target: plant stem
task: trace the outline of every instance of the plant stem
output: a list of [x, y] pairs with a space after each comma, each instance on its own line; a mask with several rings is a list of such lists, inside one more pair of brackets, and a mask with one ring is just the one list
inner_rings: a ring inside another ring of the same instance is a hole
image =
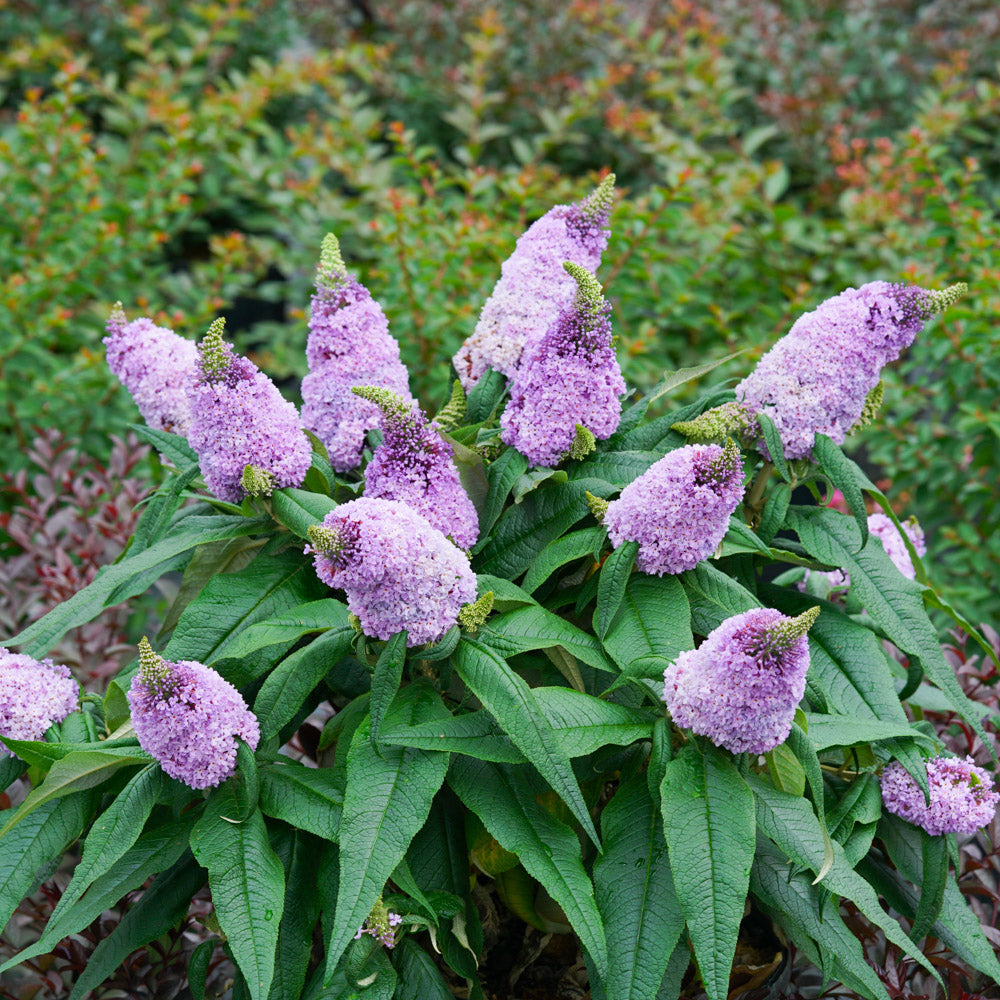
[[773, 462], [765, 461], [762, 467], [758, 472], [752, 484], [744, 504], [748, 522], [753, 529], [758, 526], [763, 505], [762, 501], [767, 483], [774, 468]]

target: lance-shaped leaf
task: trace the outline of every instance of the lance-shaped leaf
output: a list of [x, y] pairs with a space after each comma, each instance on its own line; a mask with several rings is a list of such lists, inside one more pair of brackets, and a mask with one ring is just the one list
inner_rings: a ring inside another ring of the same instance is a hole
[[593, 622], [595, 630], [602, 641], [607, 634], [625, 596], [625, 589], [634, 566], [639, 546], [637, 541], [629, 541], [615, 549], [606, 559], [600, 573], [596, 606]]
[[602, 833], [605, 851], [594, 863], [594, 880], [597, 904], [605, 923], [608, 947], [608, 971], [605, 987], [607, 994], [619, 1000], [655, 1000], [673, 949], [680, 937], [685, 921], [674, 887], [659, 808], [651, 799], [644, 776], [638, 775], [620, 787], [602, 814]]
[[529, 569], [523, 581], [523, 589], [531, 594], [558, 569], [578, 559], [589, 556], [595, 559], [606, 539], [606, 530], [599, 526], [576, 530], [558, 539], [546, 547]]
[[331, 768], [311, 768], [279, 757], [279, 761], [260, 767], [260, 808], [264, 814], [282, 820], [290, 825], [330, 841], [338, 840], [343, 804], [343, 792]]
[[274, 491], [270, 499], [275, 519], [301, 538], [308, 538], [308, 528], [323, 520], [328, 513], [336, 508], [337, 504], [328, 496], [295, 488], [285, 488]]
[[370, 739], [373, 747], [377, 746], [381, 724], [400, 686], [406, 656], [408, 635], [405, 629], [391, 637], [379, 655], [375, 667], [371, 685], [370, 702]]
[[480, 515], [480, 537], [485, 538], [499, 517], [509, 494], [515, 483], [527, 469], [528, 463], [526, 458], [513, 448], [507, 448], [495, 461], [491, 462], [486, 471], [488, 489], [483, 509]]
[[[367, 719], [355, 732], [347, 758], [346, 789], [340, 829], [340, 877], [333, 931], [327, 946], [326, 977], [330, 979], [348, 943], [362, 925], [393, 871], [404, 857], [412, 839], [426, 821], [433, 798], [442, 784], [448, 767], [448, 754], [397, 747], [383, 747], [381, 755], [372, 748]], [[446, 712], [436, 693], [419, 685], [409, 685], [401, 691], [386, 716], [386, 726], [405, 725], [431, 720]]]
[[542, 884], [562, 909], [603, 978], [606, 974], [608, 957], [603, 923], [594, 900], [594, 888], [583, 867], [580, 843], [575, 833], [539, 804], [538, 799], [546, 790], [539, 777], [528, 768], [488, 764], [466, 758], [454, 758], [449, 775], [449, 783], [469, 809], [479, 817], [490, 834], [508, 851], [518, 856], [525, 869]]
[[560, 747], [551, 725], [535, 699], [532, 690], [520, 676], [513, 671], [502, 657], [483, 644], [466, 638], [456, 651], [454, 658], [456, 671], [470, 690], [493, 716], [515, 745], [546, 779], [599, 849], [600, 843], [586, 804], [568, 758]]
[[294, 641], [307, 634], [324, 632], [346, 621], [346, 608], [343, 603], [331, 598], [325, 598], [296, 606], [274, 617], [245, 628], [227, 645], [226, 656], [234, 658], [243, 657], [269, 645]]
[[693, 569], [680, 574], [678, 578], [682, 584], [690, 602], [692, 628], [698, 634], [706, 636], [728, 618], [760, 606], [762, 602], [734, 579], [708, 563], [703, 562]]
[[709, 745], [703, 752], [691, 741], [667, 764], [660, 794], [665, 834], [676, 893], [684, 913], [695, 954], [710, 1000], [725, 1000], [738, 932], [748, 890], [750, 870], [754, 854], [755, 828], [753, 795], [728, 755]]
[[448, 987], [433, 960], [421, 947], [408, 938], [405, 938], [395, 947], [393, 957], [399, 977], [399, 986], [396, 993], [397, 1000], [452, 1000], [454, 995]]
[[230, 781], [213, 793], [203, 815], [197, 822], [191, 836], [191, 847], [199, 863], [207, 869], [214, 908], [221, 928], [225, 934], [237, 965], [244, 975], [252, 1000], [267, 1000], [273, 975], [278, 932], [284, 906], [285, 887], [283, 866], [270, 846], [261, 811], [255, 807], [244, 820], [236, 821], [241, 807]]
[[604, 639], [604, 647], [624, 671], [637, 660], [650, 657], [659, 657], [669, 662], [675, 659], [680, 652], [695, 647], [691, 627], [691, 609], [683, 587], [674, 576], [658, 577], [638, 573], [632, 575], [626, 584], [620, 608]]
[[867, 543], [869, 533], [866, 508], [860, 482], [855, 472], [857, 467], [827, 435], [816, 433], [813, 449], [814, 456], [833, 485], [840, 490], [845, 499], [859, 529], [862, 546]]

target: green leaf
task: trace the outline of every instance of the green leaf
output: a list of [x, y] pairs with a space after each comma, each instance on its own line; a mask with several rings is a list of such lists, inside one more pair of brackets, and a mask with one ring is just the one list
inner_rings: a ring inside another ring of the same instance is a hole
[[286, 885], [283, 912], [279, 929], [273, 978], [267, 1000], [287, 1000], [300, 997], [307, 973], [311, 955], [313, 931], [320, 912], [319, 900], [315, 891], [316, 875], [316, 844], [307, 835], [294, 831], [276, 840], [275, 848], [285, 872]]
[[204, 885], [204, 873], [189, 854], [185, 854], [172, 868], [157, 877], [109, 935], [101, 940], [89, 957], [86, 966], [77, 978], [69, 1000], [81, 1000], [87, 993], [106, 980], [130, 954], [164, 934], [183, 920], [187, 913], [193, 896]]
[[214, 541], [267, 531], [268, 519], [235, 517], [213, 515], [205, 518], [188, 518], [183, 522], [185, 529], [158, 542], [135, 556], [103, 568], [94, 581], [15, 636], [6, 640], [7, 646], [20, 646], [25, 654], [40, 658], [68, 631], [92, 620], [104, 609], [113, 594], [119, 602], [146, 590], [145, 574], [196, 546]]
[[561, 908], [603, 977], [607, 974], [608, 955], [603, 924], [594, 899], [594, 889], [583, 867], [580, 843], [575, 833], [539, 804], [538, 796], [548, 790], [531, 769], [489, 764], [464, 758], [455, 758], [449, 773], [449, 783], [469, 809], [478, 816], [492, 836], [508, 851], [518, 856], [525, 869], [542, 884]]
[[504, 659], [488, 647], [466, 637], [457, 649], [453, 660], [456, 671], [469, 689], [492, 715], [518, 748], [546, 779], [599, 849], [600, 843], [586, 804], [568, 758], [560, 747], [551, 724], [536, 701], [532, 690], [520, 676], [511, 669]]
[[903, 576], [893, 564], [879, 541], [872, 537], [862, 549], [857, 525], [839, 513], [825, 509], [790, 507], [787, 521], [811, 554], [827, 564], [840, 567], [850, 574], [852, 589], [875, 622], [904, 653], [918, 659], [927, 677], [948, 699], [951, 706], [976, 732], [988, 747], [990, 742], [981, 722], [982, 708], [967, 698], [945, 658], [935, 631], [923, 607], [921, 585]]
[[501, 372], [488, 368], [468, 393], [466, 399], [466, 420], [468, 424], [475, 424], [483, 422], [490, 418], [500, 401], [506, 389], [507, 381], [505, 377]]
[[49, 918], [49, 923], [55, 924], [76, 903], [87, 888], [98, 878], [108, 872], [137, 841], [148, 819], [163, 784], [164, 777], [158, 763], [151, 763], [134, 775], [103, 814], [93, 823], [83, 847], [82, 857], [59, 901]]
[[747, 349], [745, 348], [718, 359], [695, 366], [681, 368], [675, 371], [665, 372], [663, 378], [646, 396], [647, 405], [672, 391], [676, 388], [688, 382], [702, 377], [722, 365], [744, 353]]
[[689, 599], [691, 611], [691, 626], [696, 634], [706, 636], [728, 618], [761, 606], [761, 602], [750, 592], [734, 579], [708, 563], [703, 562], [694, 568], [679, 575], [676, 579], [680, 580]]
[[869, 533], [868, 528], [867, 513], [860, 483], [855, 472], [857, 465], [845, 456], [841, 449], [827, 436], [817, 432], [813, 449], [814, 456], [833, 486], [840, 490], [854, 518], [860, 533], [862, 547], [867, 543]]
[[659, 810], [651, 798], [641, 774], [620, 786], [602, 814], [602, 836], [605, 853], [594, 862], [594, 882], [597, 905], [606, 929], [608, 949], [608, 972], [605, 987], [608, 994], [618, 1000], [644, 1000], [655, 997], [671, 954], [680, 937], [685, 921], [674, 887]]
[[613, 488], [603, 480], [584, 479], [561, 484], [547, 484], [531, 493], [521, 504], [508, 508], [498, 521], [490, 538], [475, 558], [473, 567], [476, 572], [489, 574], [513, 580], [529, 569], [547, 546], [578, 521], [589, 515], [586, 492], [605, 497]]
[[[331, 628], [308, 645], [284, 658], [266, 678], [254, 703], [254, 713], [258, 719], [263, 740], [275, 735], [294, 717], [309, 695], [337, 663], [348, 653], [356, 633], [350, 625], [343, 624]], [[346, 622], [347, 608], [342, 606], [342, 618]]]
[[789, 483], [790, 475], [787, 463], [784, 455], [783, 444], [779, 433], [771, 418], [761, 411], [756, 417], [759, 426], [772, 462], [782, 479]]
[[806, 782], [805, 770], [797, 757], [787, 744], [781, 744], [765, 754], [767, 770], [775, 786], [791, 794], [800, 795], [804, 793]]
[[393, 953], [393, 957], [399, 978], [399, 985], [395, 994], [396, 1000], [452, 1000], [453, 994], [443, 979], [434, 962], [424, 950], [408, 938], [404, 938], [397, 945]]
[[600, 572], [597, 599], [593, 622], [594, 629], [603, 641], [607, 634], [624, 598], [626, 585], [630, 579], [640, 545], [635, 541], [628, 541], [614, 550], [607, 558]]
[[853, 717], [806, 713], [808, 724], [808, 738], [818, 752], [836, 746], [846, 747], [863, 744], [872, 743], [891, 738], [910, 738], [926, 743], [932, 751], [935, 745], [934, 741], [919, 731], [907, 725], [890, 723], [885, 721]]
[[910, 937], [916, 944], [932, 929], [941, 911], [944, 900], [944, 894], [949, 872], [948, 840], [942, 836], [924, 836], [922, 840], [922, 878], [920, 884], [921, 889], [918, 906], [910, 931]]
[[301, 538], [308, 539], [308, 528], [323, 521], [326, 515], [336, 508], [337, 504], [330, 497], [300, 489], [288, 487], [274, 491], [271, 497], [271, 504], [275, 520]]
[[731, 967], [748, 888], [751, 864], [754, 856], [755, 829], [753, 796], [729, 756], [710, 746], [703, 754], [691, 741], [666, 766], [661, 795], [664, 830], [676, 893], [685, 916], [692, 944], [705, 987], [711, 1000], [726, 1000]]
[[192, 952], [187, 971], [188, 986], [191, 993], [192, 1000], [205, 1000], [206, 994], [206, 982], [211, 959], [218, 942], [215, 937], [202, 941]]
[[[387, 746], [380, 756], [371, 746], [367, 724], [362, 724], [354, 734], [347, 760], [346, 789], [340, 833], [340, 879], [333, 933], [327, 947], [326, 976], [330, 977], [349, 942], [368, 915], [390, 876], [404, 856], [413, 838], [426, 821], [433, 798], [442, 784], [449, 764], [447, 754]], [[419, 685], [409, 685], [400, 692], [386, 716], [386, 725], [417, 724], [446, 712], [436, 693]]]
[[126, 756], [94, 750], [76, 751], [53, 763], [43, 783], [31, 791], [19, 807], [7, 820], [0, 832], [0, 837], [6, 837], [14, 827], [22, 823], [36, 810], [48, 802], [97, 786], [107, 780], [120, 768], [146, 762], [151, 758], [137, 747], [134, 754]]
[[148, 500], [145, 509], [136, 525], [128, 550], [128, 555], [134, 555], [161, 540], [168, 530], [186, 489], [199, 473], [197, 461], [189, 465], [179, 467], [183, 470], [172, 476], [157, 489]]
[[722, 542], [722, 556], [744, 553], [762, 554], [770, 559], [772, 555], [770, 548], [762, 540], [747, 524], [734, 515], [730, 515], [728, 528]]
[[523, 652], [560, 646], [581, 661], [599, 669], [614, 672], [614, 665], [595, 638], [557, 615], [533, 603], [526, 607], [519, 607], [492, 618], [479, 630], [478, 637], [503, 657]]
[[827, 903], [824, 907], [821, 894], [826, 892], [811, 884], [809, 877], [803, 873], [791, 873], [786, 859], [773, 844], [760, 836], [751, 873], [750, 891], [772, 919], [781, 926], [801, 949], [805, 944], [800, 935], [807, 935], [809, 942], [816, 942], [829, 965], [823, 965], [830, 973], [862, 996], [888, 1000], [888, 993], [875, 972], [866, 962], [860, 941], [844, 923], [836, 907]]
[[558, 539], [545, 548], [529, 569], [523, 581], [523, 589], [528, 593], [532, 593], [558, 569], [583, 557], [592, 556], [595, 560], [606, 538], [606, 530], [601, 526], [576, 530]]
[[272, 618], [250, 626], [242, 631], [226, 644], [226, 658], [241, 658], [269, 645], [295, 641], [304, 635], [328, 630], [346, 622], [347, 610], [343, 602], [330, 598], [324, 598], [296, 606]]
[[621, 668], [626, 669], [637, 660], [655, 656], [672, 662], [680, 652], [695, 647], [691, 628], [691, 611], [685, 591], [676, 578], [671, 576], [658, 577], [637, 573], [628, 578], [620, 608], [604, 640], [604, 646]]
[[782, 528], [791, 497], [791, 490], [787, 483], [779, 483], [772, 489], [765, 505], [757, 531], [758, 537], [767, 545], [771, 544], [778, 532]]
[[522, 605], [533, 605], [537, 604], [534, 598], [521, 588], [506, 579], [480, 573], [477, 577], [477, 596], [481, 596], [487, 592], [492, 592], [494, 596], [494, 609], [498, 612], [506, 611]]
[[571, 480], [590, 478], [602, 480], [619, 489], [629, 484], [644, 473], [664, 455], [659, 451], [653, 451], [631, 450], [633, 451], [599, 451], [571, 468], [569, 474]]
[[281, 820], [292, 826], [333, 842], [338, 840], [344, 797], [342, 788], [329, 768], [310, 768], [296, 762], [274, 762], [260, 768], [260, 809], [264, 814]]
[[[87, 795], [76, 795], [65, 801], [47, 801], [4, 836], [3, 850], [0, 854], [0, 925], [5, 925], [16, 907], [33, 888], [36, 873], [41, 866], [61, 856], [66, 847], [78, 837], [89, 815], [91, 798]], [[9, 815], [10, 810], [0, 815]]]
[[198, 455], [190, 446], [184, 437], [145, 425], [145, 424], [128, 424], [128, 429], [135, 433], [138, 437], [151, 445], [179, 469], [185, 468], [191, 464], [198, 462]]
[[391, 637], [379, 655], [374, 670], [370, 695], [370, 739], [373, 747], [378, 751], [377, 743], [382, 722], [399, 688], [407, 653], [407, 644], [408, 634], [406, 630], [402, 630]]
[[507, 448], [496, 460], [490, 463], [486, 470], [488, 488], [484, 508], [480, 516], [480, 538], [485, 539], [501, 514], [505, 503], [514, 485], [527, 469], [528, 465], [527, 459], [514, 448]]
[[212, 794], [202, 816], [196, 823], [191, 836], [191, 848], [199, 863], [207, 869], [214, 908], [221, 928], [227, 939], [237, 965], [244, 976], [253, 1000], [266, 1000], [273, 976], [279, 927], [283, 911], [285, 890], [283, 867], [268, 842], [267, 832], [260, 810], [256, 808], [241, 822], [232, 821], [239, 812], [239, 804], [232, 785], [228, 782]]

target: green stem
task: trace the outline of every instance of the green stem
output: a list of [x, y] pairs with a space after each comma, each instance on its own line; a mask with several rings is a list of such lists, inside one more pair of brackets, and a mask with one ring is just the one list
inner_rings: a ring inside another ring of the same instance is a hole
[[765, 461], [762, 467], [758, 472], [752, 484], [744, 504], [748, 522], [752, 528], [756, 528], [759, 524], [761, 514], [763, 506], [763, 497], [767, 483], [775, 467], [771, 461]]

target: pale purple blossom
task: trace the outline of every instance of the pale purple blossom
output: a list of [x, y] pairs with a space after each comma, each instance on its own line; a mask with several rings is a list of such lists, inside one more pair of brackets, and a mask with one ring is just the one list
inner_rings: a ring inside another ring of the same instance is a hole
[[420, 514], [400, 501], [363, 497], [337, 507], [326, 516], [321, 526], [309, 530], [316, 574], [327, 584], [346, 592], [349, 610], [358, 618], [365, 634], [386, 640], [405, 628], [410, 646], [437, 641], [456, 624], [462, 607], [476, 600], [476, 579], [466, 555]]
[[610, 503], [604, 516], [610, 539], [616, 547], [631, 539], [640, 543], [635, 566], [641, 571], [653, 575], [675, 574], [691, 569], [714, 552], [728, 529], [730, 516], [740, 504], [744, 493], [742, 465], [738, 448], [731, 440], [724, 448], [713, 444], [685, 446], [670, 452], [624, 489], [617, 500]]
[[[966, 286], [953, 286], [942, 293], [875, 280], [856, 289], [849, 288], [798, 319], [785, 337], [763, 356], [754, 371], [735, 388], [736, 400], [744, 405], [751, 418], [764, 413], [774, 422], [782, 441], [786, 459], [808, 458], [818, 432], [827, 435], [838, 445], [863, 418], [869, 394], [878, 387], [880, 371], [910, 345], [931, 315], [945, 308], [962, 294]], [[758, 446], [766, 453], [766, 446], [761, 442]]]
[[989, 823], [995, 814], [1000, 795], [993, 790], [993, 775], [975, 764], [971, 757], [960, 758], [939, 756], [926, 762], [930, 799], [929, 804], [916, 782], [900, 763], [894, 761], [882, 770], [881, 787], [883, 803], [888, 811], [922, 828], [931, 835], [954, 833], [970, 834]]
[[733, 752], [765, 753], [787, 740], [797, 706], [804, 695], [809, 659], [807, 632], [819, 612], [817, 607], [793, 619], [771, 608], [757, 608], [729, 618], [712, 631], [698, 649], [682, 652], [664, 673], [664, 699], [674, 722]]
[[479, 529], [477, 511], [461, 483], [454, 459], [452, 446], [442, 437], [437, 423], [429, 421], [418, 405], [408, 403], [400, 397], [383, 389], [360, 387], [355, 392], [379, 405], [383, 412], [383, 437], [365, 471], [365, 497], [401, 501], [411, 507], [463, 549], [470, 549], [477, 541]]
[[[18, 740], [41, 740], [51, 726], [61, 721], [78, 708], [79, 687], [67, 666], [54, 664], [51, 659], [39, 661], [27, 655], [14, 653], [0, 646], [0, 736]], [[11, 753], [0, 744], [0, 757]]]
[[235, 772], [237, 759], [236, 736], [245, 741], [252, 750], [257, 748], [260, 736], [258, 721], [236, 688], [211, 668], [195, 661], [169, 662], [154, 652], [144, 638], [140, 644], [140, 670], [133, 678], [128, 694], [132, 724], [141, 747], [158, 761], [165, 773], [195, 789], [213, 787], [228, 779]]
[[310, 371], [302, 382], [303, 422], [327, 447], [332, 467], [343, 473], [360, 465], [367, 431], [380, 427], [380, 411], [376, 405], [353, 394], [352, 387], [364, 384], [385, 388], [412, 402], [406, 369], [400, 359], [399, 345], [389, 332], [385, 314], [366, 288], [349, 275], [344, 266], [336, 239], [329, 234], [324, 241], [312, 304], [306, 353]]
[[[617, 428], [621, 413], [621, 396], [627, 390], [612, 344], [609, 304], [604, 300], [599, 283], [587, 269], [567, 261], [565, 268], [578, 285], [576, 297], [540, 339], [529, 345], [511, 386], [511, 398], [500, 420], [502, 442], [515, 447], [535, 465], [553, 467], [568, 456], [581, 457], [594, 443], [593, 439], [607, 439]], [[578, 453], [576, 449], [581, 440], [585, 447]]]
[[452, 359], [464, 389], [469, 391], [489, 367], [512, 379], [518, 368], [525, 348], [541, 337], [573, 302], [577, 289], [576, 284], [563, 268], [564, 261], [572, 261], [592, 272], [597, 270], [609, 236], [607, 224], [613, 202], [614, 176], [610, 175], [589, 197], [576, 204], [555, 206], [539, 219], [518, 239], [514, 253], [501, 265], [501, 276], [484, 306], [475, 329]]
[[355, 935], [354, 940], [360, 939], [362, 935], [367, 934], [379, 941], [383, 946], [389, 949], [394, 948], [396, 941], [396, 929], [402, 922], [402, 916], [387, 909], [380, 898], [376, 903], [368, 918]]
[[216, 320], [199, 347], [199, 361], [195, 379], [190, 383], [188, 391], [192, 420], [189, 436], [189, 444], [198, 453], [201, 472], [210, 490], [222, 500], [240, 502], [247, 494], [243, 479], [247, 466], [254, 466], [258, 479], [266, 479], [272, 488], [301, 486], [311, 463], [311, 448], [294, 405], [283, 398], [275, 385], [249, 359], [236, 355], [229, 344], [222, 342], [222, 320]]
[[143, 418], [150, 427], [186, 436], [190, 425], [190, 417], [187, 388], [194, 376], [198, 356], [196, 344], [179, 336], [166, 328], [155, 325], [151, 319], [144, 317], [128, 322], [119, 302], [115, 307], [107, 323], [107, 335], [104, 340], [108, 365], [132, 397]]

